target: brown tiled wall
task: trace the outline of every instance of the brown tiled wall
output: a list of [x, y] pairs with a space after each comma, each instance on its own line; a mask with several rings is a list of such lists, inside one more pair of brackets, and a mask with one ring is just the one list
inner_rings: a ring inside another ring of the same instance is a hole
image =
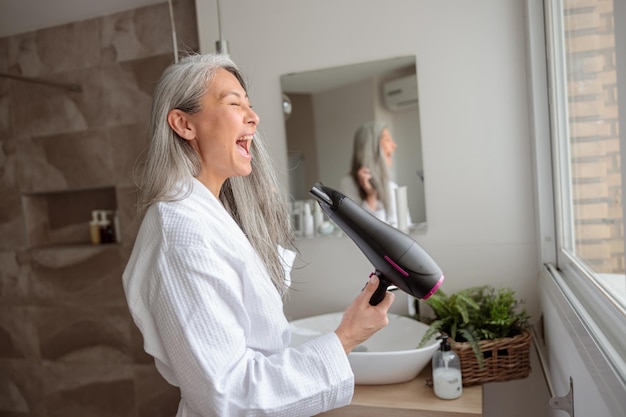
[[[142, 417], [174, 416], [180, 394], [159, 376], [150, 357], [143, 352], [142, 340], [128, 313], [120, 277], [130, 252], [137, 228], [134, 206], [135, 192], [130, 170], [146, 142], [145, 134], [153, 88], [163, 69], [174, 60], [168, 2], [158, 5], [0, 39], [0, 72], [81, 85], [81, 92], [0, 78], [0, 416], [45, 417]], [[121, 244], [94, 246], [88, 244], [89, 207], [80, 207], [92, 191], [118, 207], [123, 235]], [[194, 0], [173, 1], [179, 42], [191, 50], [199, 49]], [[35, 236], [42, 241], [53, 235], [61, 236], [52, 247], [37, 247]], [[76, 202], [78, 207], [63, 207], [63, 202]]]
[[605, 273], [624, 273], [624, 246], [619, 143], [616, 70], [615, 65], [615, 45], [613, 29], [613, 0], [578, 0], [570, 2], [565, 15], [565, 27], [567, 32], [566, 45], [569, 57], [568, 64], [570, 81], [568, 87], [570, 121], [572, 174], [573, 178], [574, 220], [576, 239], [576, 251], [595, 271]]

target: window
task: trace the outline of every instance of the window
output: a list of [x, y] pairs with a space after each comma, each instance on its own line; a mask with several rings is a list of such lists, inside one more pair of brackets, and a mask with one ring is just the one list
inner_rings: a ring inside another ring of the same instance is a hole
[[613, 300], [626, 307], [626, 282], [624, 278], [624, 229], [622, 199], [623, 182], [621, 171], [615, 36], [614, 25], [613, 0], [562, 0], [559, 11], [562, 19], [561, 45], [555, 45], [555, 50], [563, 54], [564, 59], [559, 81], [563, 83], [560, 112], [565, 126], [558, 138], [560, 175], [562, 230], [562, 251], [578, 261], [580, 266], [602, 286]]
[[625, 168], [626, 156], [626, 91], [626, 7], [621, 0], [546, 0], [546, 31], [550, 97], [551, 137], [552, 145], [556, 227], [557, 231], [556, 266], [584, 308], [600, 345], [618, 373], [626, 382], [626, 365], [623, 358], [626, 346], [623, 335], [626, 328], [626, 302], [624, 208], [622, 201], [626, 184]]

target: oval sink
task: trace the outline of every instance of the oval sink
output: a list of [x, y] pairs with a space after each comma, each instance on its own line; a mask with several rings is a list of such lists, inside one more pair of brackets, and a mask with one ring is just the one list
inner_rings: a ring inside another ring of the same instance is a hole
[[[425, 324], [397, 314], [389, 313], [389, 324], [361, 345], [357, 346], [348, 356], [349, 361], [355, 376], [355, 384], [390, 384], [408, 381], [416, 377], [419, 373], [430, 361], [439, 344], [435, 336], [421, 348], [417, 348], [423, 335], [429, 327]], [[340, 323], [343, 313], [339, 312], [304, 318], [290, 322], [292, 337], [290, 346], [296, 346], [321, 335], [335, 330]]]

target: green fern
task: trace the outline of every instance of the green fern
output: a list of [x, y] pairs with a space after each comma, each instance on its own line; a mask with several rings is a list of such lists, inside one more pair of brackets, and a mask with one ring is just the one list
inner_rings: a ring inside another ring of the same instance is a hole
[[511, 337], [521, 333], [527, 328], [530, 317], [525, 310], [521, 308], [522, 301], [517, 300], [514, 289], [508, 288], [501, 288], [497, 289], [488, 285], [468, 288], [449, 295], [440, 290], [424, 302], [433, 310], [434, 319], [429, 320], [425, 317], [415, 316], [416, 319], [425, 322], [430, 325], [419, 344], [421, 348], [435, 334], [444, 333], [457, 342], [469, 342], [480, 366], [483, 367], [483, 358], [479, 344], [480, 340], [491, 340], [506, 337]]

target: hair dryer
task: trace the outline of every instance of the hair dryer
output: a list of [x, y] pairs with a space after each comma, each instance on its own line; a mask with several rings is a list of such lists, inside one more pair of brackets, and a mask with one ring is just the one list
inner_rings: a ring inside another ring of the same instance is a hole
[[342, 193], [317, 182], [312, 188], [310, 192], [316, 199], [325, 213], [354, 241], [375, 268], [375, 273], [379, 278], [379, 286], [370, 300], [370, 305], [376, 305], [383, 299], [388, 287], [392, 284], [409, 294], [418, 298], [425, 299], [434, 294], [445, 278], [440, 268], [427, 252], [409, 235], [382, 221], [372, 214], [368, 212]]

